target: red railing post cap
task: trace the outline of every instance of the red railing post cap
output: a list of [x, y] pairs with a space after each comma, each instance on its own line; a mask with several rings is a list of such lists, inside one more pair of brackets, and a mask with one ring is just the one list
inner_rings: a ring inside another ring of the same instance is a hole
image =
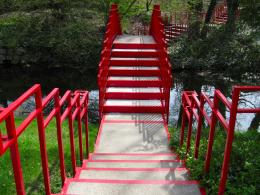
[[158, 5], [154, 5], [154, 9], [160, 10], [160, 5], [156, 4]]
[[111, 9], [118, 9], [118, 5], [114, 3], [111, 5]]

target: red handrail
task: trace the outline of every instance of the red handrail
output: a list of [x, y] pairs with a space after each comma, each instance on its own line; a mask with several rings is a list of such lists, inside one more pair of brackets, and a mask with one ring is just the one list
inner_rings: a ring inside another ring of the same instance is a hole
[[113, 42], [117, 35], [121, 35], [122, 33], [120, 21], [120, 17], [118, 11], [118, 7], [116, 4], [112, 4], [110, 9], [108, 21], [105, 34], [104, 39], [103, 49], [101, 53], [101, 58], [100, 63], [98, 67], [98, 75], [99, 95], [99, 111], [100, 121], [102, 118], [103, 108], [105, 96], [106, 85], [108, 77], [108, 65], [109, 67], [111, 53]]
[[[186, 143], [186, 152], [188, 153], [190, 149], [193, 120], [194, 119], [198, 121], [195, 145], [195, 150], [194, 157], [198, 158], [200, 143], [202, 127], [204, 120], [209, 124], [210, 130], [208, 139], [208, 143], [204, 171], [207, 172], [209, 171], [212, 154], [212, 150], [214, 139], [215, 128], [218, 120], [223, 127], [227, 135], [223, 161], [222, 166], [221, 175], [218, 194], [220, 195], [224, 194], [226, 182], [228, 174], [228, 170], [231, 153], [235, 127], [237, 113], [260, 113], [260, 108], [238, 108], [240, 93], [242, 91], [247, 92], [251, 91], [252, 92], [260, 91], [260, 86], [233, 86], [232, 101], [230, 102], [219, 90], [215, 90], [214, 96], [212, 101], [209, 96], [202, 92], [199, 97], [197, 93], [193, 91], [184, 91], [182, 97], [182, 106], [183, 110], [182, 119], [182, 123], [180, 133], [180, 146], [182, 146], [184, 142], [184, 133], [186, 124], [188, 121], [188, 130]], [[230, 117], [228, 121], [224, 117], [219, 110], [219, 103], [222, 102], [230, 111]], [[209, 117], [204, 107], [205, 103], [207, 103], [212, 112], [211, 117]]]
[[170, 91], [172, 84], [171, 65], [169, 59], [167, 50], [167, 46], [165, 38], [164, 26], [161, 15], [160, 7], [159, 5], [155, 5], [153, 10], [151, 22], [150, 27], [150, 35], [152, 35], [156, 41], [158, 45], [159, 55], [159, 59], [161, 75], [162, 80], [163, 84], [162, 89], [161, 91], [164, 97], [164, 99], [163, 104], [165, 108], [166, 120], [168, 123], [169, 113], [169, 107]]
[[[42, 98], [41, 85], [36, 84], [22, 95], [7, 108], [3, 109], [0, 113], [0, 124], [4, 122], [6, 123], [7, 135], [2, 135], [0, 131], [0, 156], [2, 156], [9, 148], [11, 153], [11, 157], [17, 194], [26, 194], [24, 184], [18, 144], [18, 139], [35, 118], [37, 122], [39, 136], [42, 170], [44, 178], [45, 194], [50, 195], [51, 193], [51, 188], [48, 164], [48, 158], [46, 146], [45, 130], [52, 119], [55, 118], [56, 122], [57, 137], [60, 165], [60, 170], [62, 185], [65, 183], [66, 177], [64, 159], [64, 154], [62, 140], [62, 123], [67, 117], [69, 122], [71, 153], [71, 158], [74, 175], [76, 172], [76, 159], [74, 141], [74, 133], [73, 124], [76, 118], [78, 121], [79, 145], [80, 160], [83, 161], [82, 127], [82, 119], [84, 122], [86, 133], [86, 152], [88, 158], [88, 123], [87, 119], [88, 105], [88, 91], [77, 91], [72, 94], [71, 91], [67, 91], [64, 96], [60, 99], [59, 89], [55, 88], [52, 92], [43, 99]], [[32, 96], [35, 97], [36, 108], [28, 115], [18, 127], [15, 126], [14, 111]], [[54, 100], [54, 106], [48, 116], [44, 119], [43, 115], [43, 111], [49, 104], [51, 100]], [[65, 111], [61, 115], [61, 108], [65, 108]]]

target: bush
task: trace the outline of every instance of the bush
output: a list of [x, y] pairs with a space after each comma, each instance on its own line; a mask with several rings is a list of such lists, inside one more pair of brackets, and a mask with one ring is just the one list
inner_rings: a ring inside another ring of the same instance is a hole
[[[232, 152], [229, 169], [229, 173], [227, 182], [225, 194], [234, 195], [241, 194], [245, 195], [250, 194], [257, 194], [260, 189], [260, 144], [260, 133], [256, 131], [250, 131], [246, 132], [235, 132], [235, 136], [233, 144]], [[223, 160], [225, 143], [226, 137], [226, 133], [221, 129], [217, 129], [215, 135], [210, 171], [207, 175], [203, 173], [204, 167], [205, 157], [207, 146], [208, 129], [204, 129], [202, 135], [199, 157], [196, 161], [193, 156], [194, 152], [194, 146], [195, 136], [192, 137], [191, 148], [190, 153], [186, 155], [186, 148], [185, 144], [182, 148], [177, 147], [180, 145], [178, 139], [179, 133], [177, 130], [173, 132], [173, 136], [171, 142], [171, 146], [175, 148], [181, 159], [186, 159], [186, 164], [188, 168], [190, 168], [191, 175], [191, 179], [195, 180], [199, 180], [201, 185], [207, 190], [207, 194], [217, 194], [222, 164]]]
[[[67, 0], [55, 0], [52, 4], [42, 5], [39, 7], [43, 10], [22, 12], [21, 10], [18, 12], [11, 12], [0, 18], [0, 49], [4, 48], [10, 56], [5, 57], [11, 61], [10, 64], [17, 64], [25, 66], [31, 66], [44, 68], [61, 67], [68, 67], [80, 70], [81, 72], [87, 69], [91, 69], [96, 68], [98, 63], [102, 44], [101, 44], [103, 37], [103, 16], [98, 14], [95, 10], [89, 10], [83, 7], [74, 7], [70, 5]], [[38, 1], [41, 2], [49, 2], [47, 1]], [[14, 52], [9, 51], [14, 50]]]
[[240, 22], [237, 32], [231, 35], [225, 32], [224, 27], [220, 27], [216, 28], [211, 32], [207, 38], [203, 39], [191, 40], [184, 36], [175, 43], [172, 44], [170, 48], [170, 57], [174, 68], [191, 69], [189, 68], [198, 69], [211, 70], [225, 72], [230, 72], [234, 74], [239, 74], [249, 72], [257, 72], [260, 61], [260, 57], [259, 54], [260, 50], [260, 46], [257, 42], [256, 35], [257, 37], [257, 29], [253, 29], [245, 24], [241, 23]]

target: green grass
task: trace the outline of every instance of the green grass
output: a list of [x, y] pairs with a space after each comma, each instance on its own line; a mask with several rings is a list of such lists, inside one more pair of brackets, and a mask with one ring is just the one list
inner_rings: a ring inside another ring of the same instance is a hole
[[[35, 120], [30, 125], [19, 138], [19, 148], [22, 166], [25, 185], [27, 194], [44, 194], [43, 175], [42, 177], [38, 134], [37, 129], [37, 124]], [[56, 123], [53, 119], [46, 130], [47, 149], [49, 161], [49, 166], [51, 179], [51, 183], [52, 193], [56, 193], [60, 192], [61, 188], [61, 183], [59, 167], [58, 146], [57, 142], [56, 127]], [[4, 155], [0, 157], [0, 195], [9, 195], [16, 194], [15, 186], [9, 149]], [[72, 177], [72, 170], [70, 158], [70, 152], [69, 135], [68, 122], [64, 121], [62, 125], [63, 135], [63, 140], [65, 159], [66, 172], [68, 177]], [[98, 130], [98, 125], [94, 124], [89, 124], [89, 130], [90, 152], [93, 152], [94, 144]], [[75, 121], [74, 127], [75, 143], [77, 159], [77, 165], [80, 166], [78, 147], [77, 121]], [[16, 119], [16, 127], [24, 120], [21, 119]], [[2, 123], [0, 126], [2, 133], [4, 132], [4, 126]], [[83, 142], [85, 139], [85, 134], [83, 134]], [[83, 133], [84, 131], [84, 125], [83, 127]]]
[[[233, 144], [232, 152], [229, 171], [228, 179], [226, 187], [226, 194], [231, 195], [243, 194], [244, 195], [258, 194], [260, 190], [260, 144], [260, 134], [256, 131], [249, 131], [245, 132], [236, 132]], [[207, 146], [208, 129], [204, 129], [202, 135], [199, 158], [197, 160], [193, 158], [194, 151], [194, 147], [195, 135], [192, 136], [191, 149], [190, 153], [186, 157], [186, 166], [190, 169], [191, 175], [191, 179], [200, 181], [201, 186], [207, 190], [207, 194], [217, 194], [221, 170], [223, 160], [225, 143], [226, 137], [226, 133], [221, 129], [216, 130], [211, 163], [211, 168], [209, 174], [204, 174], [203, 171]], [[179, 148], [179, 130], [172, 130], [172, 137], [171, 146], [176, 149], [176, 151], [180, 156], [181, 159], [185, 159], [186, 148], [185, 144], [182, 148]]]

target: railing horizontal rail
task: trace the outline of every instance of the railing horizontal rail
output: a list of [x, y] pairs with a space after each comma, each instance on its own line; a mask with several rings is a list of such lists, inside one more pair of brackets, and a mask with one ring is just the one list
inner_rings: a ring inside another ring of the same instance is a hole
[[[88, 103], [88, 91], [76, 91], [73, 95], [70, 90], [66, 92], [64, 96], [60, 99], [59, 93], [59, 89], [56, 88], [52, 91], [42, 100], [41, 86], [36, 84], [27, 91], [0, 113], [0, 123], [5, 122], [7, 130], [7, 135], [2, 135], [0, 130], [0, 156], [4, 155], [7, 150], [10, 149], [17, 194], [25, 195], [25, 189], [18, 145], [18, 140], [19, 138], [34, 119], [37, 119], [36, 124], [37, 122], [40, 145], [40, 150], [42, 165], [42, 171], [44, 179], [45, 192], [47, 195], [51, 195], [51, 189], [47, 150], [46, 145], [45, 130], [52, 120], [56, 119], [57, 138], [59, 154], [60, 170], [62, 184], [64, 184], [66, 179], [66, 175], [62, 137], [62, 123], [67, 117], [68, 119], [70, 136], [70, 144], [71, 158], [73, 171], [74, 175], [76, 171], [76, 160], [74, 138], [74, 132], [73, 123], [77, 118], [78, 125], [79, 147], [80, 161], [83, 162], [82, 122], [84, 122], [86, 133], [86, 156], [89, 157], [88, 138], [88, 123], [87, 119]], [[34, 110], [29, 113], [29, 114], [17, 128], [15, 124], [14, 113], [18, 107], [28, 100], [32, 96], [34, 96], [36, 105]], [[53, 107], [44, 120], [43, 111], [48, 105]], [[65, 106], [65, 110], [61, 116], [61, 108]], [[52, 100], [54, 100], [54, 105], [52, 104]]]
[[[260, 108], [239, 108], [239, 101], [241, 92], [255, 92], [260, 91], [260, 86], [234, 86], [231, 101], [228, 101], [227, 99], [220, 91], [216, 89], [214, 93], [213, 100], [207, 95], [203, 92], [201, 92], [199, 97], [195, 92], [188, 91], [184, 91], [182, 97], [182, 106], [183, 110], [182, 119], [182, 124], [180, 134], [180, 146], [182, 146], [184, 142], [184, 133], [187, 120], [188, 124], [188, 131], [186, 143], [186, 150], [188, 154], [191, 142], [191, 138], [193, 122], [193, 118], [198, 121], [195, 145], [194, 157], [197, 158], [199, 153], [202, 125], [205, 119], [208, 124], [210, 128], [208, 142], [205, 164], [205, 172], [209, 172], [212, 153], [212, 149], [214, 140], [214, 134], [216, 125], [218, 120], [223, 127], [225, 131], [227, 136], [223, 162], [222, 165], [221, 175], [218, 194], [220, 195], [224, 194], [225, 188], [228, 172], [228, 168], [231, 153], [235, 127], [237, 113], [260, 113]], [[228, 120], [223, 116], [219, 109], [219, 103], [222, 102], [226, 108], [230, 110], [230, 116]], [[204, 107], [206, 102], [211, 112], [211, 116], [209, 117]]]
[[21, 104], [31, 96], [34, 95], [37, 90], [39, 90], [40, 86], [40, 85], [36, 84], [38, 85], [35, 85], [26, 92], [19, 98], [14, 102], [7, 107], [9, 108], [6, 108], [1, 112], [0, 117], [0, 123], [1, 123], [7, 118], [10, 113], [11, 112], [15, 111], [20, 105], [21, 107]]

